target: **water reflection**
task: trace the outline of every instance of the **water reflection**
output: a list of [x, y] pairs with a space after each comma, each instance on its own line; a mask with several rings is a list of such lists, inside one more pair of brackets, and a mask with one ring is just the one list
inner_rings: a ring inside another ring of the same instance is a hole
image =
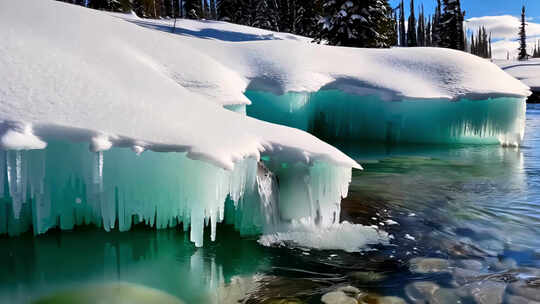
[[70, 232], [52, 232], [40, 237], [25, 236], [18, 238], [1, 238], [0, 257], [3, 265], [0, 269], [0, 303], [27, 303], [36, 298], [58, 291], [77, 287], [85, 284], [117, 282], [129, 282], [159, 289], [184, 300], [189, 303], [209, 303], [216, 299], [215, 291], [233, 276], [247, 273], [251, 274], [267, 267], [261, 248], [252, 240], [243, 240], [231, 229], [223, 227], [216, 243], [201, 249], [196, 249], [189, 240], [188, 235], [180, 231], [172, 230], [156, 230], [136, 229], [127, 233], [112, 232], [108, 233], [94, 229]]

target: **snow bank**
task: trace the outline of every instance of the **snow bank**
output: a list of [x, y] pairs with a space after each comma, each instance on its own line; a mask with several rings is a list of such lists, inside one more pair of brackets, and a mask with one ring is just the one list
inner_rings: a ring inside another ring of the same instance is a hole
[[[81, 224], [92, 224], [108, 230], [114, 228], [124, 231], [139, 223], [161, 228], [183, 224], [185, 228], [191, 227], [191, 240], [202, 246], [205, 226], [211, 229], [211, 239], [215, 238], [216, 224], [224, 219], [225, 201], [233, 201], [239, 214], [254, 214], [271, 197], [277, 197], [277, 188], [265, 193], [256, 177], [261, 156], [269, 163], [269, 170], [279, 170], [280, 188], [289, 189], [279, 196], [281, 205], [295, 204], [314, 207], [306, 212], [293, 207], [276, 213], [286, 219], [316, 215], [324, 223], [332, 223], [339, 219], [339, 204], [350, 182], [351, 168], [361, 168], [356, 162], [331, 146], [302, 131], [261, 121], [224, 109], [222, 105], [248, 103], [242, 92], [246, 82], [244, 77], [188, 43], [168, 34], [142, 28], [101, 12], [59, 2], [25, 0], [0, 3], [0, 165], [0, 198], [0, 233], [16, 235], [32, 228], [37, 235], [51, 228], [70, 229]], [[239, 230], [264, 231], [264, 213], [239, 222]], [[289, 172], [301, 180], [287, 179]]]
[[494, 62], [503, 69], [503, 70], [517, 79], [520, 80], [534, 91], [540, 91], [540, 59], [532, 59], [525, 61], [513, 61], [499, 60]]

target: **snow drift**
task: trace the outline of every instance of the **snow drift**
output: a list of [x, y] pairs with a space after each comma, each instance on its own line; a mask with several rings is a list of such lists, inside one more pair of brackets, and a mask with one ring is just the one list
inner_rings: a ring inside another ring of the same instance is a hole
[[[204, 226], [210, 225], [214, 239], [216, 223], [223, 220], [226, 201], [233, 201], [237, 208], [261, 205], [269, 194], [259, 190], [257, 183], [259, 161], [262, 155], [271, 170], [280, 169], [280, 195], [273, 186], [272, 206], [297, 204], [281, 211], [280, 218], [310, 217], [315, 214], [325, 224], [339, 220], [339, 202], [346, 195], [352, 167], [361, 168], [356, 162], [329, 145], [302, 131], [259, 121], [227, 110], [216, 104], [215, 100], [245, 100], [242, 94], [230, 89], [242, 87], [244, 80], [235, 72], [184, 42], [162, 33], [145, 29], [99, 12], [52, 1], [1, 1], [0, 6], [0, 97], [0, 180], [1, 184], [0, 233], [16, 235], [32, 228], [37, 235], [54, 227], [69, 229], [82, 224], [93, 224], [108, 229], [128, 230], [134, 224], [142, 222], [159, 228], [170, 227], [183, 223], [186, 228], [191, 227], [191, 238], [198, 246], [202, 246]], [[265, 227], [260, 214], [238, 222], [239, 229], [247, 225], [261, 232]], [[260, 209], [246, 207], [243, 214]], [[25, 22], [19, 18], [23, 13], [29, 18]], [[287, 179], [289, 173], [300, 180]]]

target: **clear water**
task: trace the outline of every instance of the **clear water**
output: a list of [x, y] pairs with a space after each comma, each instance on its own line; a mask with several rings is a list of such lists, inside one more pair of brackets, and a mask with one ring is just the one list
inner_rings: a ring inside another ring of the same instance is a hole
[[[286, 298], [291, 302], [320, 303], [322, 295], [340, 286], [351, 285], [373, 294], [399, 297], [411, 301], [404, 289], [409, 284], [420, 280], [435, 282], [449, 294], [442, 303], [456, 303], [455, 298], [464, 303], [476, 303], [473, 296], [457, 292], [465, 285], [454, 272], [414, 273], [410, 271], [410, 259], [418, 257], [432, 257], [444, 259], [457, 266], [465, 259], [478, 261], [482, 267], [469, 277], [475, 282], [495, 282], [503, 285], [540, 275], [540, 147], [540, 107], [530, 105], [527, 111], [525, 140], [521, 148], [507, 148], [496, 145], [480, 146], [408, 146], [398, 145], [343, 146], [339, 147], [356, 158], [366, 170], [354, 172], [348, 198], [342, 204], [341, 219], [368, 225], [377, 225], [394, 236], [390, 246], [375, 246], [372, 251], [360, 253], [346, 253], [339, 251], [320, 251], [297, 248], [267, 248], [259, 245], [256, 238], [241, 237], [232, 227], [224, 225], [218, 229], [216, 242], [205, 241], [205, 247], [197, 249], [189, 240], [189, 234], [178, 229], [156, 230], [140, 227], [128, 232], [105, 232], [91, 227], [79, 228], [70, 232], [51, 231], [37, 238], [29, 234], [14, 238], [0, 237], [0, 303], [30, 303], [39, 298], [61, 291], [82, 288], [99, 290], [96, 284], [126, 282], [158, 289], [189, 303], [242, 303], [283, 303], [276, 300]], [[540, 288], [533, 287], [532, 296], [540, 296]], [[400, 225], [379, 225], [390, 219]], [[507, 287], [505, 294], [513, 293]]]

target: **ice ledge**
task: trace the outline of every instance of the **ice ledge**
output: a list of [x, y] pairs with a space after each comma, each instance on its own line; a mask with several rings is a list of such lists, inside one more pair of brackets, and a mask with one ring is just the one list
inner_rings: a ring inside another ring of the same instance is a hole
[[280, 231], [282, 224], [294, 220], [303, 219], [322, 227], [334, 225], [339, 222], [340, 202], [346, 196], [351, 177], [351, 168], [318, 161], [309, 164], [265, 156], [262, 163], [253, 158], [239, 160], [233, 170], [225, 170], [204, 162], [187, 158], [185, 153], [162, 153], [147, 151], [139, 155], [126, 148], [112, 148], [106, 151], [90, 152], [86, 143], [50, 142], [45, 149], [28, 151], [0, 150], [0, 214], [0, 234], [16, 235], [32, 229], [36, 235], [55, 227], [65, 230], [72, 229], [76, 226], [92, 224], [107, 230], [113, 229], [128, 230], [135, 224], [142, 223], [158, 229], [182, 225], [186, 231], [189, 227], [191, 240], [198, 246], [203, 246], [205, 226], [210, 230], [211, 239], [215, 240], [217, 225], [227, 217], [243, 234], [269, 233]]

